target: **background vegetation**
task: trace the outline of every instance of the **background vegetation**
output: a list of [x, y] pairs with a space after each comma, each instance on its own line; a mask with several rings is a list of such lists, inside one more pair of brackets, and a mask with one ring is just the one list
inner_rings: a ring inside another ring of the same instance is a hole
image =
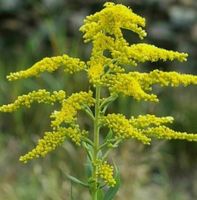
[[[72, 56], [81, 57], [85, 60], [88, 58], [91, 46], [83, 44], [82, 35], [78, 30], [85, 16], [101, 9], [104, 1], [88, 0], [84, 1], [58, 0], [42, 0], [38, 1], [28, 0], [24, 1], [16, 0], [0, 0], [0, 103], [2, 104], [13, 101], [17, 96], [33, 89], [43, 88], [58, 89], [64, 88], [69, 93], [87, 88], [87, 82], [82, 75], [70, 76], [62, 74], [60, 71], [52, 75], [46, 74], [39, 79], [31, 79], [14, 82], [8, 82], [5, 77], [10, 72], [25, 69], [44, 57], [66, 53]], [[18, 159], [20, 155], [31, 149], [38, 139], [48, 127], [48, 118], [50, 111], [49, 107], [35, 104], [31, 109], [18, 111], [13, 114], [0, 114], [0, 200], [53, 200], [72, 199], [89, 200], [86, 192], [69, 182], [66, 178], [67, 173], [83, 178], [85, 157], [84, 153], [70, 143], [66, 143], [56, 151], [45, 158], [33, 161], [26, 165], [19, 163]], [[134, 141], [129, 141], [122, 145], [118, 152], [114, 152], [112, 156], [119, 165], [122, 173], [122, 187], [116, 199], [135, 200], [197, 200], [197, 144], [180, 141], [156, 141], [150, 146], [144, 146]], [[117, 1], [129, 5], [134, 11], [147, 18], [147, 29], [148, 35], [146, 42], [169, 49], [188, 52], [190, 56], [187, 63], [164, 63], [160, 62], [153, 65], [149, 63], [139, 67], [143, 70], [150, 70], [157, 68], [164, 70], [176, 70], [181, 72], [197, 74], [197, 0], [136, 0]], [[111, 110], [134, 115], [148, 113], [153, 113], [160, 116], [171, 115], [176, 119], [173, 128], [180, 131], [197, 132], [197, 90], [194, 86], [186, 88], [170, 89], [161, 90], [157, 88], [161, 101], [158, 105], [143, 102], [137, 103], [130, 98], [122, 98], [111, 106]], [[125, 35], [131, 43], [140, 42], [136, 35], [125, 31]], [[84, 124], [89, 125], [82, 118]]]

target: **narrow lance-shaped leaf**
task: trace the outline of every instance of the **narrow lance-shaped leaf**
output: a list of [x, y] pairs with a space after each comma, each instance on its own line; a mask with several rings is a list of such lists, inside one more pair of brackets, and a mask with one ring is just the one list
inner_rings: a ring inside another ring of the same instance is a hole
[[89, 187], [90, 186], [86, 183], [73, 176], [66, 174], [68, 175], [66, 175], [68, 179], [72, 181], [74, 183], [79, 184], [85, 187]]

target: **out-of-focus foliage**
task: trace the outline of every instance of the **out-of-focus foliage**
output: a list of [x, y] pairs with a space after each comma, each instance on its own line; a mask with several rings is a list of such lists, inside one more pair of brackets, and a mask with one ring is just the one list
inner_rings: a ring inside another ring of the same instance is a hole
[[[68, 93], [88, 87], [82, 76], [62, 76], [61, 70], [54, 77], [49, 74], [44, 75], [44, 81], [40, 79], [36, 82], [29, 80], [25, 82], [8, 83], [5, 78], [9, 72], [23, 70], [43, 57], [67, 53], [73, 56], [81, 57], [85, 60], [89, 53], [89, 49], [82, 42], [78, 29], [86, 15], [100, 9], [104, 1], [86, 0], [88, 1], [54, 0], [44, 0], [40, 1], [0, 0], [0, 103], [11, 102], [18, 95], [41, 87], [55, 89], [59, 89], [67, 85]], [[13, 117], [8, 114], [1, 114], [0, 121], [0, 199], [13, 200], [35, 199], [46, 200], [70, 199], [72, 190], [74, 199], [87, 199], [87, 194], [69, 183], [66, 179], [66, 173], [71, 173], [81, 178], [84, 169], [78, 168], [80, 162], [84, 159], [83, 152], [78, 156], [78, 152], [69, 143], [65, 143], [64, 147], [51, 155], [47, 160], [37, 161], [24, 167], [17, 160], [19, 155], [23, 154], [32, 143], [30, 139], [35, 142], [48, 124], [47, 117], [51, 111], [47, 105], [43, 110], [37, 105], [32, 107], [27, 114], [24, 110], [16, 112]], [[152, 147], [146, 148], [134, 142], [129, 142], [121, 148], [119, 152], [112, 155], [120, 165], [123, 177], [124, 185], [117, 198], [139, 200], [151, 199], [156, 200], [193, 200], [197, 198], [197, 173], [196, 144], [180, 142], [156, 142]], [[147, 18], [148, 36], [147, 42], [164, 48], [187, 52], [189, 56], [187, 63], [162, 63], [150, 64], [150, 70], [160, 66], [162, 70], [174, 70], [174, 65], [179, 66], [178, 71], [197, 74], [197, 0], [119, 0], [118, 2], [130, 5], [135, 12]], [[171, 115], [177, 119], [174, 129], [181, 131], [196, 132], [197, 128], [197, 105], [196, 101], [197, 97], [196, 88], [191, 87], [186, 90], [182, 88], [165, 90], [161, 91], [157, 88], [161, 101], [160, 106], [147, 103], [137, 103], [123, 97], [109, 108], [114, 111], [118, 110], [125, 114], [133, 113], [135, 115], [154, 111], [157, 115]], [[127, 37], [131, 43], [139, 42], [134, 34], [133, 37]], [[89, 126], [88, 121], [80, 119], [85, 126]], [[127, 36], [127, 31], [123, 32]], [[147, 70], [142, 67], [142, 71]]]

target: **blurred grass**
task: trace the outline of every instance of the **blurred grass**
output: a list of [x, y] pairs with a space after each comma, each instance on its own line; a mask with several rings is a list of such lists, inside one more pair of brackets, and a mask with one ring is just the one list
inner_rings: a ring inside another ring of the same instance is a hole
[[[75, 33], [78, 28], [74, 27], [74, 33], [70, 24], [74, 18], [68, 20], [72, 13], [79, 13], [80, 4], [65, 4], [61, 0], [57, 4], [53, 1], [46, 1], [41, 3], [28, 1], [24, 3], [15, 4], [11, 7], [5, 7], [5, 0], [3, 6], [0, 6], [0, 16], [2, 28], [0, 32], [4, 40], [0, 39], [0, 76], [1, 80], [0, 89], [0, 104], [12, 102], [17, 96], [35, 89], [44, 88], [51, 90], [64, 89], [70, 94], [74, 91], [85, 90], [89, 88], [83, 74], [77, 74], [73, 76], [65, 75], [61, 70], [53, 74], [44, 74], [40, 78], [9, 82], [4, 78], [12, 71], [24, 69], [44, 57], [66, 53], [72, 56], [86, 58], [91, 47], [82, 43], [81, 34]], [[47, 128], [49, 123], [48, 116], [52, 110], [47, 106], [33, 105], [32, 109], [23, 109], [11, 114], [5, 114], [1, 113], [0, 118], [0, 199], [13, 200], [48, 200], [71, 199], [71, 184], [66, 178], [67, 173], [84, 179], [84, 167], [85, 157], [84, 152], [67, 142], [59, 149], [43, 159], [36, 160], [26, 165], [19, 163], [18, 158], [33, 147], [37, 140]], [[116, 199], [148, 200], [193, 200], [197, 198], [197, 161], [196, 157], [197, 145], [193, 143], [186, 143], [182, 141], [174, 141], [170, 142], [156, 141], [150, 146], [144, 146], [134, 141], [128, 141], [110, 156], [119, 164], [122, 175], [123, 185]], [[141, 102], [137, 103], [130, 98], [122, 97], [109, 108], [109, 112], [121, 112], [128, 116], [148, 113], [153, 113], [159, 115], [172, 115], [176, 120], [174, 128], [181, 131], [195, 132], [197, 128], [196, 118], [197, 114], [196, 93], [196, 88], [190, 86], [189, 88], [167, 89], [161, 90], [156, 88], [161, 100], [159, 105]], [[89, 196], [82, 188], [72, 185], [73, 199], [88, 200]], [[188, 71], [191, 66], [190, 73], [196, 74], [196, 69], [192, 68], [193, 60], [189, 59]], [[164, 41], [150, 40], [159, 46], [166, 45]], [[166, 71], [166, 65], [159, 63], [163, 65], [150, 66], [150, 69], [159, 66]], [[91, 10], [98, 10], [98, 2], [91, 6]], [[147, 11], [144, 5], [138, 8], [140, 12]], [[82, 123], [89, 127], [89, 122], [82, 118]], [[177, 48], [173, 41], [172, 47], [168, 42], [169, 48]], [[15, 30], [8, 19], [13, 23], [16, 23]], [[183, 64], [177, 70], [183, 70]], [[87, 8], [83, 5], [86, 9], [82, 14], [88, 12]], [[26, 13], [26, 21], [22, 17]], [[16, 20], [12, 17], [10, 15], [16, 16]], [[132, 39], [133, 43], [137, 39]]]

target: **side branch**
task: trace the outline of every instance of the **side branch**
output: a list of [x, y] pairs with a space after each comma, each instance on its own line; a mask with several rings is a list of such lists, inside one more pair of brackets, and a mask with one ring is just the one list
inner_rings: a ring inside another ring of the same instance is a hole
[[65, 72], [72, 73], [80, 71], [85, 69], [86, 67], [85, 62], [82, 61], [78, 58], [73, 58], [68, 56], [68, 55], [65, 54], [61, 56], [51, 57], [52, 58], [47, 57], [36, 63], [31, 67], [26, 70], [18, 71], [20, 72], [10, 73], [7, 77], [8, 80], [11, 81], [34, 76], [37, 76], [46, 71], [46, 72], [50, 72], [50, 73], [57, 70], [58, 68], [63, 67]]
[[64, 100], [66, 95], [64, 91], [63, 90], [57, 91], [53, 91], [53, 93], [52, 94], [44, 89], [39, 89], [41, 90], [31, 92], [27, 94], [20, 96], [14, 101], [15, 102], [7, 105], [4, 105], [0, 107], [0, 112], [11, 112], [15, 111], [21, 107], [22, 106], [28, 107], [29, 108], [32, 103], [35, 102], [48, 104], [52, 104], [52, 105], [56, 102], [60, 102], [60, 103]]

